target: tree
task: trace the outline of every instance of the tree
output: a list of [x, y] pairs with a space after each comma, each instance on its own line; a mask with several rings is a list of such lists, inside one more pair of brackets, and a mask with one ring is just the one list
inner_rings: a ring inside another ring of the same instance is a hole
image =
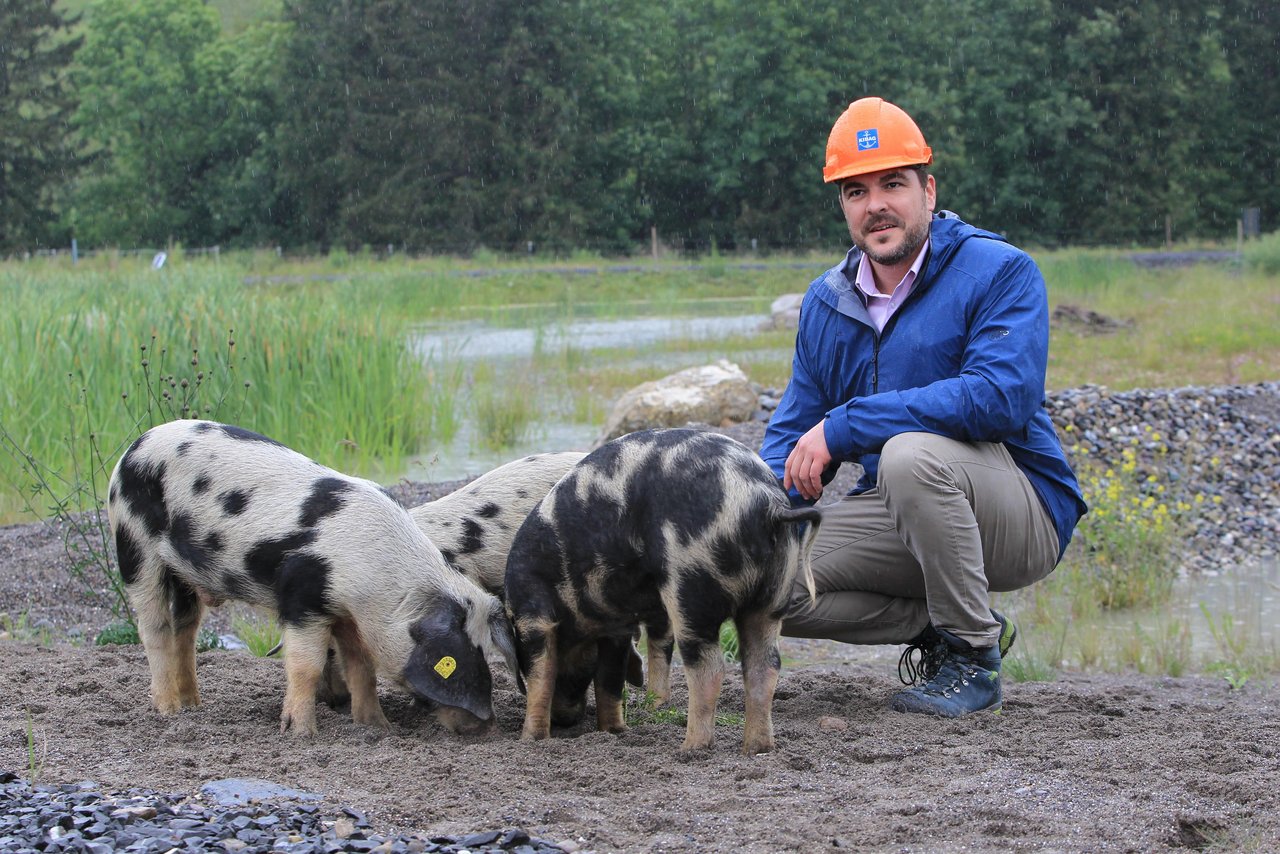
[[88, 241], [159, 246], [171, 239], [201, 245], [228, 242], [251, 242], [267, 232], [276, 195], [269, 149], [277, 85], [274, 67], [285, 32], [279, 23], [264, 23], [231, 41], [223, 40], [216, 12], [199, 0], [102, 0], [93, 7], [85, 43], [79, 57], [82, 100], [76, 119], [81, 134], [98, 158], [78, 191], [78, 227]]
[[73, 22], [62, 17], [54, 7], [54, 0], [0, 0], [0, 254], [60, 242], [63, 236], [57, 226], [60, 193], [81, 161], [69, 145], [67, 123], [76, 106], [67, 71], [81, 40], [68, 34]]

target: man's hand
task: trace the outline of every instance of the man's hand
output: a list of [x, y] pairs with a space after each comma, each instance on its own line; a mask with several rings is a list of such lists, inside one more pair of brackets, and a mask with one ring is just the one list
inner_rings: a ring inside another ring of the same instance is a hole
[[816, 501], [821, 495], [823, 490], [822, 474], [832, 459], [825, 440], [824, 420], [811, 429], [801, 437], [788, 457], [785, 464], [783, 485], [787, 490], [794, 486], [803, 498]]

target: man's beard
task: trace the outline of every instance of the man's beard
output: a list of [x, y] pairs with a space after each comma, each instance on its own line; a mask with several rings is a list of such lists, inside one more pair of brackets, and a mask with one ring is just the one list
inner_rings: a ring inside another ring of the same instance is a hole
[[[925, 219], [913, 229], [906, 232], [903, 240], [896, 249], [887, 252], [881, 253], [871, 248], [869, 239], [862, 242], [855, 239], [855, 243], [873, 262], [885, 266], [893, 266], [913, 256], [920, 248], [928, 237], [930, 221]], [[886, 220], [879, 220], [868, 227], [873, 228]]]

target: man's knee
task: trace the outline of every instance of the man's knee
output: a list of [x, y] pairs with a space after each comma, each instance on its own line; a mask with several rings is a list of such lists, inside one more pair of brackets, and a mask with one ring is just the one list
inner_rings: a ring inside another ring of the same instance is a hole
[[799, 577], [794, 581], [789, 594], [784, 619], [789, 620], [793, 618], [801, 617], [812, 610], [816, 604], [811, 598], [807, 588]]
[[914, 476], [918, 477], [921, 471], [927, 469], [936, 469], [941, 462], [941, 457], [935, 450], [938, 445], [954, 441], [935, 434], [919, 432], [909, 432], [894, 435], [882, 447], [878, 468], [878, 484], [882, 485], [894, 483], [904, 477]]

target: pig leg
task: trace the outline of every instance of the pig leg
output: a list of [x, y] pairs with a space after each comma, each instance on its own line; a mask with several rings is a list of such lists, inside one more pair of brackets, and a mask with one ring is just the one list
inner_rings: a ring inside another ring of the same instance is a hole
[[718, 631], [714, 631], [710, 638], [698, 637], [680, 638], [679, 644], [681, 655], [685, 668], [689, 697], [686, 737], [680, 750], [687, 751], [712, 748], [714, 742], [715, 712], [725, 673], [724, 657], [719, 644]]
[[203, 607], [197, 592], [183, 581], [167, 566], [156, 559], [143, 567], [127, 590], [136, 615], [139, 634], [146, 652], [151, 676], [151, 693], [154, 706], [162, 714], [170, 714], [185, 708], [198, 706], [200, 702], [195, 669], [196, 636], [203, 614]]
[[326, 663], [331, 632], [329, 623], [286, 624], [283, 628], [287, 685], [281, 718], [281, 733], [291, 732], [297, 737], [308, 737], [316, 734], [315, 706], [316, 694]]
[[[369, 649], [364, 642], [356, 624], [350, 620], [340, 620], [333, 627], [334, 636], [338, 646], [346, 676], [346, 685], [350, 692], [352, 717], [355, 723], [387, 729], [391, 728], [379, 703], [376, 686], [376, 672]], [[325, 676], [332, 676], [329, 669], [337, 662], [327, 662]]]
[[735, 618], [742, 654], [745, 703], [745, 719], [743, 753], [749, 756], [772, 751], [775, 745], [771, 713], [772, 703], [777, 684], [781, 664], [777, 641], [781, 626], [780, 621], [772, 618], [765, 612], [758, 611], [740, 614]]
[[669, 700], [671, 691], [670, 678], [670, 670], [674, 647], [674, 640], [668, 623], [664, 619], [663, 623], [652, 623], [645, 626], [648, 669], [647, 678], [648, 690], [660, 706]]
[[623, 712], [626, 670], [627, 662], [631, 649], [629, 636], [621, 638], [602, 638], [597, 641], [597, 666], [594, 682], [598, 732], [622, 733], [627, 730]]
[[583, 718], [586, 702], [586, 692], [594, 680], [598, 665], [597, 643], [592, 642], [579, 644], [571, 649], [563, 651], [559, 657], [555, 690], [551, 713], [552, 725], [559, 727], [574, 726]]
[[351, 702], [351, 695], [347, 684], [343, 660], [336, 647], [332, 645], [328, 651], [327, 662], [318, 691], [317, 699], [335, 709]]
[[521, 736], [522, 740], [541, 740], [550, 736], [551, 711], [555, 690], [557, 671], [556, 651], [557, 641], [555, 624], [548, 621], [521, 621], [516, 624], [520, 639], [519, 653], [520, 667], [525, 676], [527, 690], [526, 699], [526, 714]]

